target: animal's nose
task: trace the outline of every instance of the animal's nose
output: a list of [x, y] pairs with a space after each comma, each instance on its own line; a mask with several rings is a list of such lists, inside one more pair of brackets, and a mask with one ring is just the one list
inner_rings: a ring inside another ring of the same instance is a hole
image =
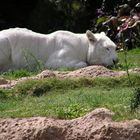
[[113, 63], [115, 64], [119, 62], [119, 59], [117, 58], [115, 59], [113, 59]]

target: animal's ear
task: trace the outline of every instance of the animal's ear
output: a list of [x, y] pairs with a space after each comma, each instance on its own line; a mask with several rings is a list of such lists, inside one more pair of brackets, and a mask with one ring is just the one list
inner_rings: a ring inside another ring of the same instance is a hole
[[96, 39], [94, 35], [91, 31], [87, 30], [86, 33], [86, 35], [90, 41], [96, 41]]
[[106, 35], [105, 32], [101, 32], [102, 35]]

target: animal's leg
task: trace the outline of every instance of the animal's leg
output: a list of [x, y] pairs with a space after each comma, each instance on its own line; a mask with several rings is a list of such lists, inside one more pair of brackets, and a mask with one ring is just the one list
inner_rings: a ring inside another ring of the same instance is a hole
[[52, 59], [51, 61], [47, 61], [45, 65], [46, 68], [77, 68], [75, 69], [85, 67], [87, 66], [87, 63], [83, 61], [74, 60], [66, 59]]
[[80, 62], [76, 62], [78, 63], [73, 64], [74, 68], [82, 68], [87, 66], [87, 63], [82, 61]]

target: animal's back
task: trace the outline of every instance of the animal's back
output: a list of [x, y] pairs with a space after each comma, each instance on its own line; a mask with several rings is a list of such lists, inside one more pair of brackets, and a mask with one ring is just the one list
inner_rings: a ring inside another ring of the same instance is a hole
[[21, 33], [25, 32], [23, 33], [27, 32], [25, 33], [31, 33], [32, 31], [25, 28], [11, 28], [7, 29], [0, 31], [0, 35], [1, 34], [9, 35], [14, 34], [18, 32]]

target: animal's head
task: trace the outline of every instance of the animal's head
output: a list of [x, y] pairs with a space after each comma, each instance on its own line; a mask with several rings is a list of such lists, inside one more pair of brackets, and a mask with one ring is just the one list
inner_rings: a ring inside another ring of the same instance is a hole
[[116, 46], [114, 42], [109, 39], [105, 34], [104, 32], [100, 33], [94, 34], [90, 31], [88, 30], [86, 33], [87, 39], [88, 37], [89, 46], [87, 60], [90, 66], [91, 65], [96, 64], [98, 65], [111, 66], [115, 64], [116, 62], [117, 64], [118, 59], [116, 50]]

